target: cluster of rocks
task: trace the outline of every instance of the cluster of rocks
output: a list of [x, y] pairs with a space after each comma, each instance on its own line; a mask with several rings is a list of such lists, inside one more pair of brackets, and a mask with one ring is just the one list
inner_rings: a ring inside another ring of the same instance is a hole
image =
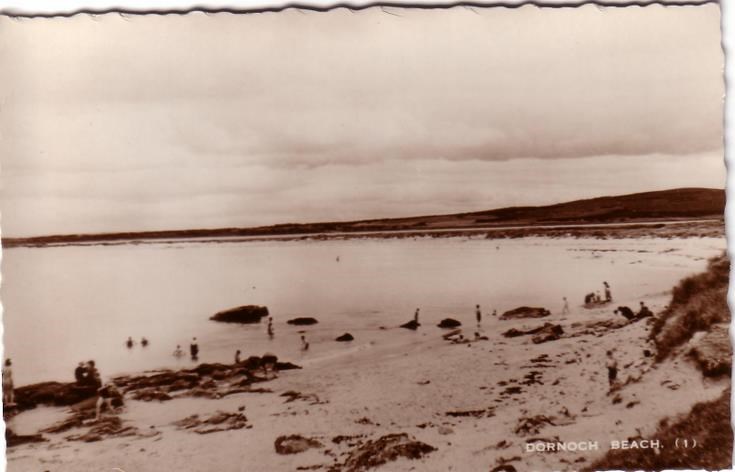
[[208, 434], [216, 432], [241, 429], [246, 428], [253, 428], [248, 423], [247, 417], [241, 413], [233, 413], [219, 411], [207, 417], [202, 418], [197, 414], [192, 415], [181, 420], [174, 422], [174, 426], [181, 430], [190, 430], [198, 434]]
[[527, 335], [533, 335], [532, 342], [536, 344], [542, 343], [559, 339], [564, 333], [564, 331], [561, 325], [546, 322], [544, 325], [529, 329], [523, 330], [512, 328], [504, 332], [502, 336], [509, 337], [517, 337]]
[[365, 471], [402, 458], [417, 460], [437, 449], [433, 446], [416, 440], [405, 433], [385, 435], [375, 440], [369, 440], [355, 447], [348, 455], [345, 461], [341, 464], [333, 466], [329, 471], [358, 472]]
[[261, 357], [253, 356], [238, 364], [204, 363], [192, 369], [170, 370], [157, 371], [149, 374], [130, 376], [121, 376], [113, 378], [113, 383], [125, 393], [130, 393], [133, 399], [145, 401], [166, 401], [178, 396], [187, 396], [218, 398], [237, 393], [259, 391], [266, 391], [261, 389], [255, 391], [250, 385], [269, 380], [260, 370], [266, 365], [272, 365], [278, 370], [300, 369], [301, 367], [289, 362], [279, 362], [275, 356], [266, 355]]
[[548, 316], [552, 315], [550, 311], [544, 308], [536, 307], [532, 307], [522, 306], [505, 312], [500, 316], [500, 320], [524, 319], [529, 318], [539, 318]]
[[276, 439], [274, 444], [276, 452], [283, 455], [300, 453], [312, 448], [321, 448], [325, 446], [322, 443], [316, 439], [310, 438], [295, 434], [296, 435], [280, 436]]

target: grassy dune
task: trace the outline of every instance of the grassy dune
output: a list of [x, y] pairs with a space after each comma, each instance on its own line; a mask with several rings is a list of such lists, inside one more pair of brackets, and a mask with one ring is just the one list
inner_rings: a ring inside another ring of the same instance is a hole
[[728, 257], [724, 254], [711, 260], [705, 272], [684, 279], [673, 289], [671, 302], [668, 307], [656, 320], [652, 328], [651, 337], [657, 348], [657, 360], [661, 361], [669, 357], [676, 348], [688, 342], [698, 331], [709, 331], [713, 325], [726, 323], [730, 323], [730, 313], [727, 303], [727, 293], [729, 281], [730, 263]]
[[[669, 306], [656, 320], [651, 331], [651, 337], [658, 349], [657, 360], [661, 362], [669, 358], [683, 355], [692, 357], [706, 376], [730, 376], [732, 349], [727, 334], [731, 316], [727, 303], [730, 262], [725, 254], [711, 260], [706, 271], [683, 280], [674, 288]], [[691, 469], [721, 470], [732, 468], [733, 433], [730, 421], [730, 401], [731, 389], [727, 388], [718, 400], [696, 404], [688, 414], [680, 418], [663, 420], [650, 439], [658, 439], [664, 448], [656, 450], [611, 450], [600, 460], [592, 464], [587, 470], [640, 470]], [[697, 443], [697, 447], [685, 448], [682, 442], [686, 438], [691, 446], [693, 438]], [[679, 349], [686, 345], [689, 349]]]

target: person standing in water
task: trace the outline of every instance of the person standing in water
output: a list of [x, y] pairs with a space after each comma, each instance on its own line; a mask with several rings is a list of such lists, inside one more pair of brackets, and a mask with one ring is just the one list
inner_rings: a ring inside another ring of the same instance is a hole
[[273, 323], [273, 318], [271, 317], [268, 318], [267, 332], [270, 339], [272, 339], [274, 336]]
[[603, 282], [604, 286], [605, 300], [607, 302], [611, 302], [612, 300], [610, 285], [605, 281]]
[[480, 307], [480, 305], [476, 305], [476, 319], [478, 328], [481, 324], [482, 318], [482, 313]]
[[14, 384], [12, 374], [12, 362], [9, 358], [5, 360], [4, 365], [2, 369], [2, 379], [3, 401], [4, 405], [8, 406], [15, 405], [14, 396]]
[[567, 297], [563, 297], [563, 302], [562, 315], [568, 315], [570, 311], [568, 302]]
[[419, 322], [419, 309], [418, 307], [415, 311], [414, 317], [414, 321], [417, 325]]
[[240, 364], [241, 362], [241, 357], [240, 359], [241, 351], [239, 350], [237, 350], [235, 354], [234, 363], [236, 364]]
[[199, 350], [197, 339], [198, 338], [194, 337], [190, 345], [190, 351], [191, 359], [195, 361], [198, 360], [198, 356]]
[[302, 345], [301, 350], [303, 351], [307, 351], [309, 348], [309, 344], [306, 340], [305, 336], [303, 335], [301, 335], [301, 341]]
[[184, 352], [181, 348], [180, 345], [177, 345], [175, 351], [173, 352], [173, 356], [178, 359], [184, 356]]
[[134, 342], [131, 336], [130, 338], [130, 335], [125, 344], [127, 348], [130, 349], [134, 346]]
[[142, 337], [141, 342], [142, 347], [146, 347], [149, 343], [147, 339], [148, 338]]

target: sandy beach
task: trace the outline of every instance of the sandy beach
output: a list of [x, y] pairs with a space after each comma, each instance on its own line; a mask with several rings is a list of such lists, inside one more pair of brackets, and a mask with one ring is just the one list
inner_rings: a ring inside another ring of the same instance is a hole
[[[389, 434], [407, 434], [406, 440], [425, 444], [434, 449], [412, 460], [401, 456], [382, 465], [379, 470], [514, 470], [580, 470], [610, 449], [612, 441], [646, 437], [654, 432], [660, 420], [688, 412], [694, 403], [716, 399], [729, 385], [729, 379], [704, 379], [697, 367], [681, 355], [655, 364], [649, 339], [652, 318], [631, 322], [612, 312], [616, 305], [637, 306], [640, 296], [589, 309], [571, 304], [568, 316], [557, 312], [540, 319], [502, 320], [485, 315], [479, 331], [489, 339], [457, 345], [441, 338], [447, 331], [428, 323], [413, 331], [391, 326], [385, 328], [402, 338], [402, 342], [361, 346], [341, 355], [303, 362], [303, 369], [281, 371], [276, 378], [247, 386], [256, 388], [218, 398], [197, 397], [189, 390], [171, 392], [168, 401], [137, 401], [128, 393], [119, 419], [125, 427], [89, 442], [68, 439], [71, 435], [83, 436], [94, 424], [54, 434], [44, 433], [45, 442], [10, 447], [7, 454], [9, 471], [94, 471], [117, 468], [125, 471], [184, 470], [261, 471], [284, 470], [365, 470], [348, 462], [363, 445]], [[67, 417], [69, 409], [43, 406], [11, 418], [9, 424], [16, 434], [34, 434]], [[222, 423], [239, 428], [202, 434], [176, 423], [195, 413], [203, 420], [221, 412], [244, 415], [239, 423]], [[508, 329], [527, 330], [546, 323], [562, 326], [563, 334], [557, 339], [534, 344], [531, 335], [503, 337]], [[273, 443], [281, 436], [299, 435], [312, 446], [296, 454], [277, 454]], [[609, 392], [604, 353], [613, 348], [620, 368], [620, 391]], [[641, 293], [653, 313], [660, 313], [670, 301], [670, 293]], [[532, 444], [567, 443], [573, 447], [593, 449], [561, 452], [530, 450]], [[471, 317], [462, 320], [464, 335], [471, 339], [477, 330]], [[200, 382], [232, 386], [233, 378], [218, 381], [205, 375]]]

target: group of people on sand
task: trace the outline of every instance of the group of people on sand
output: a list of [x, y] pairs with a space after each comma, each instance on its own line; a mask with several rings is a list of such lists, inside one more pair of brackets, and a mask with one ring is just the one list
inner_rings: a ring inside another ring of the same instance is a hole
[[78, 366], [75, 368], [74, 373], [76, 384], [81, 387], [85, 387], [100, 388], [102, 385], [101, 377], [93, 359], [86, 362], [79, 362]]
[[[127, 340], [126, 339], [125, 344], [128, 349], [132, 349], [135, 345], [136, 344], [134, 340], [129, 336]], [[149, 343], [149, 342], [146, 337], [142, 337], [140, 343], [142, 347], [147, 347]]]
[[605, 281], [603, 282], [604, 292], [604, 298], [601, 296], [599, 291], [591, 292], [585, 295], [584, 300], [585, 305], [609, 303], [612, 302], [612, 297], [610, 285]]
[[640, 305], [639, 309], [637, 313], [630, 308], [626, 306], [620, 306], [616, 309], [614, 311], [615, 314], [619, 314], [631, 321], [653, 316], [653, 312], [649, 309], [643, 301], [640, 301]]
[[77, 386], [84, 388], [89, 388], [96, 389], [97, 397], [97, 401], [95, 407], [95, 421], [100, 420], [103, 406], [106, 406], [109, 411], [115, 411], [112, 402], [114, 398], [122, 398], [113, 383], [103, 384], [101, 377], [94, 360], [90, 360], [86, 362], [80, 362], [74, 371], [74, 375]]

